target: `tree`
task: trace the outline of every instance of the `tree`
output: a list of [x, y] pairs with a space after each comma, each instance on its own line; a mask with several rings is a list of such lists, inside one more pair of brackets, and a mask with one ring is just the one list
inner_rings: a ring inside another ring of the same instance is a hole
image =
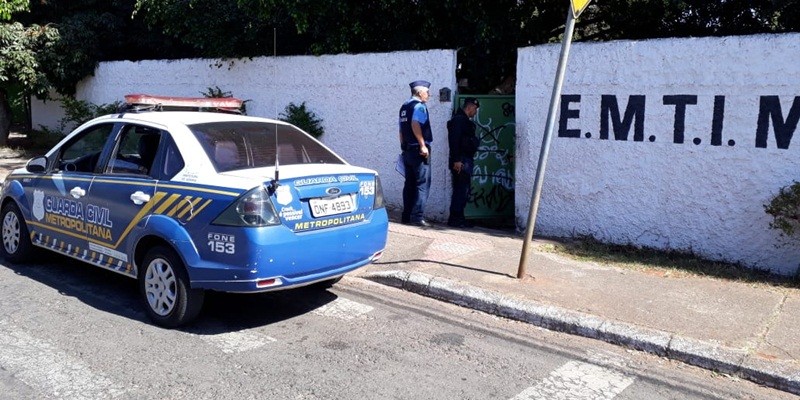
[[586, 40], [642, 39], [651, 38], [735, 35], [795, 31], [800, 27], [800, 21], [797, 9], [800, 4], [799, 0], [718, 0], [714, 1], [700, 0], [606, 0], [592, 4], [576, 26], [580, 37]]
[[[277, 33], [276, 53], [281, 55], [350, 53], [457, 48], [460, 67], [458, 78], [469, 78], [471, 93], [485, 93], [515, 74], [517, 47], [560, 41], [569, 4], [565, 1], [531, 0], [418, 0], [411, 2], [399, 0], [344, 1], [322, 0], [239, 0], [235, 2], [220, 0], [136, 0], [136, 10], [151, 27], [182, 41], [206, 57], [245, 57], [273, 54], [272, 41]], [[604, 0], [591, 4], [576, 27], [576, 39], [582, 41], [721, 35], [732, 35], [790, 31], [800, 29], [799, 0]]]
[[[247, 8], [243, 8], [235, 1], [213, 0], [136, 0], [133, 13], [135, 19], [143, 21], [152, 29], [161, 34], [178, 41], [189, 48], [195, 56], [214, 58], [219, 57], [244, 57], [268, 55], [273, 54], [273, 28], [278, 27], [281, 32], [285, 23], [275, 22], [281, 19], [286, 20], [286, 16], [276, 16], [274, 22], [272, 17], [263, 15], [259, 16]], [[293, 49], [288, 54], [299, 54]]]
[[[329, 0], [55, 0], [29, 2], [25, 0], [0, 0], [0, 21], [12, 18], [23, 27], [4, 22], [0, 47], [5, 52], [0, 63], [0, 103], [6, 104], [7, 88], [14, 82], [24, 82], [25, 93], [40, 94], [48, 84], [60, 94], [73, 95], [77, 82], [93, 73], [99, 61], [185, 58], [189, 57], [234, 58], [273, 55], [332, 54], [458, 48], [458, 79], [467, 78], [469, 85], [463, 93], [487, 93], [504, 83], [508, 90], [513, 90], [517, 48], [560, 40], [568, 8], [568, 1], [532, 0], [386, 0], [355, 1]], [[800, 0], [603, 0], [591, 3], [576, 26], [575, 40], [588, 41], [719, 35], [733, 35], [800, 30]], [[7, 110], [0, 109], [0, 123], [7, 121]]]
[[28, 9], [28, 0], [0, 0], [0, 21], [7, 21], [11, 19], [12, 14], [17, 12], [24, 11]]
[[[9, 104], [7, 84], [3, 84], [6, 80], [3, 79], [4, 76], [2, 62], [0, 62], [0, 145], [4, 145], [11, 125], [11, 108]], [[11, 15], [15, 12], [26, 10], [28, 2], [24, 0], [0, 0], [0, 21], [7, 21], [11, 19]], [[0, 35], [6, 36], [0, 27]], [[4, 49], [0, 49], [1, 54]]]
[[135, 0], [49, 0], [45, 2], [31, 2], [30, 11], [14, 17], [24, 24], [36, 24], [52, 26], [59, 31], [59, 39], [42, 58], [48, 78], [57, 92], [66, 95], [74, 94], [77, 83], [84, 78], [93, 74], [98, 63], [102, 61], [197, 57], [203, 55], [188, 46], [161, 33], [162, 26], [155, 26], [156, 30], [150, 29], [142, 18], [133, 18]]
[[53, 90], [60, 94], [69, 96], [75, 93], [77, 83], [94, 72], [98, 62], [110, 60], [138, 60], [150, 58], [164, 58], [165, 53], [175, 58], [199, 55], [184, 44], [148, 27], [142, 19], [132, 19], [134, 0], [54, 0], [30, 2], [22, 0], [0, 0], [0, 17], [14, 21], [0, 23], [0, 103], [0, 145], [5, 144], [10, 124], [9, 109], [9, 88], [21, 88], [20, 97], [27, 101], [32, 94], [43, 99]]
[[[464, 67], [459, 73], [474, 82], [474, 90], [486, 92], [496, 83], [515, 73], [516, 49], [520, 44], [527, 45], [546, 42], [558, 36], [557, 30], [567, 12], [563, 3], [558, 7], [550, 1], [486, 0], [418, 0], [412, 3], [401, 0], [373, 0], [368, 2], [320, 0], [239, 0], [235, 2], [215, 0], [137, 0], [135, 15], [144, 19], [153, 29], [161, 28], [166, 35], [181, 40], [205, 57], [245, 57], [267, 55], [328, 54], [420, 50], [435, 48], [457, 48]], [[565, 12], [549, 12], [559, 8]]]
[[36, 95], [41, 96], [47, 93], [49, 83], [44, 73], [40, 62], [39, 55], [44, 53], [58, 38], [58, 32], [52, 28], [47, 26], [32, 25], [27, 28], [17, 22], [11, 23], [0, 23], [0, 147], [6, 144], [11, 123], [11, 109], [9, 103], [9, 88], [15, 84], [21, 86], [25, 95]]

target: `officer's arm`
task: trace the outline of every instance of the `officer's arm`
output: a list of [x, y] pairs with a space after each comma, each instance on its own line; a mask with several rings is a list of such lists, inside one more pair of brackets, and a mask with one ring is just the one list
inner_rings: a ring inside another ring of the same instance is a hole
[[411, 125], [412, 131], [420, 146], [420, 148], [424, 148], [425, 147], [424, 136], [423, 138], [422, 128], [419, 122], [415, 120], [412, 120]]
[[449, 155], [449, 161], [451, 166], [456, 162], [461, 160], [460, 135], [458, 128], [458, 120], [451, 120], [448, 124], [448, 133]]

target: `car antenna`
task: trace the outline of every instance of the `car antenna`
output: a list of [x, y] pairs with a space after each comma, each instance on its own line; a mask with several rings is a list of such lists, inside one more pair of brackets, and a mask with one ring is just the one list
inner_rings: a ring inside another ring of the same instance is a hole
[[[271, 182], [269, 188], [271, 194], [275, 192], [279, 185], [279, 164], [278, 131], [278, 125], [276, 121], [275, 126], [275, 161], [274, 178]], [[276, 28], [273, 28], [273, 57], [276, 58]], [[275, 118], [278, 119], [277, 103], [274, 104], [275, 114]]]
[[[271, 193], [274, 193], [279, 185], [279, 162], [278, 139], [278, 125], [279, 124], [275, 123], [275, 162], [274, 177], [270, 184], [269, 189]], [[277, 114], [277, 108], [276, 111]]]

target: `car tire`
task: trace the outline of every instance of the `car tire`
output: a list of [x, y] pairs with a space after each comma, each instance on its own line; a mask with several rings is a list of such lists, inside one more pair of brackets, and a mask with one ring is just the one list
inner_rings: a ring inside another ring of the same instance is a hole
[[194, 289], [190, 287], [188, 276], [181, 258], [170, 248], [163, 246], [156, 246], [147, 252], [138, 274], [139, 287], [148, 316], [158, 325], [167, 328], [175, 328], [186, 324], [195, 319], [201, 310], [204, 298], [204, 291], [200, 289]]
[[4, 206], [0, 212], [0, 220], [2, 245], [0, 247], [0, 255], [7, 260], [16, 263], [24, 263], [30, 261], [30, 257], [32, 253], [32, 245], [30, 235], [24, 219], [17, 205], [13, 202], [9, 202]]

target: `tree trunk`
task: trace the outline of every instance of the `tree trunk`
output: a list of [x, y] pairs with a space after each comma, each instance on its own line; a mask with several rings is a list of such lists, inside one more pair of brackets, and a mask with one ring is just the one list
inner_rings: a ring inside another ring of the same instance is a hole
[[30, 134], [32, 130], [32, 111], [31, 96], [28, 92], [24, 92], [23, 97], [24, 101], [25, 115], [25, 119], [24, 134]]
[[4, 89], [0, 89], [0, 147], [3, 147], [7, 145], [8, 135], [9, 137], [12, 115], [12, 111], [8, 99], [7, 93]]

